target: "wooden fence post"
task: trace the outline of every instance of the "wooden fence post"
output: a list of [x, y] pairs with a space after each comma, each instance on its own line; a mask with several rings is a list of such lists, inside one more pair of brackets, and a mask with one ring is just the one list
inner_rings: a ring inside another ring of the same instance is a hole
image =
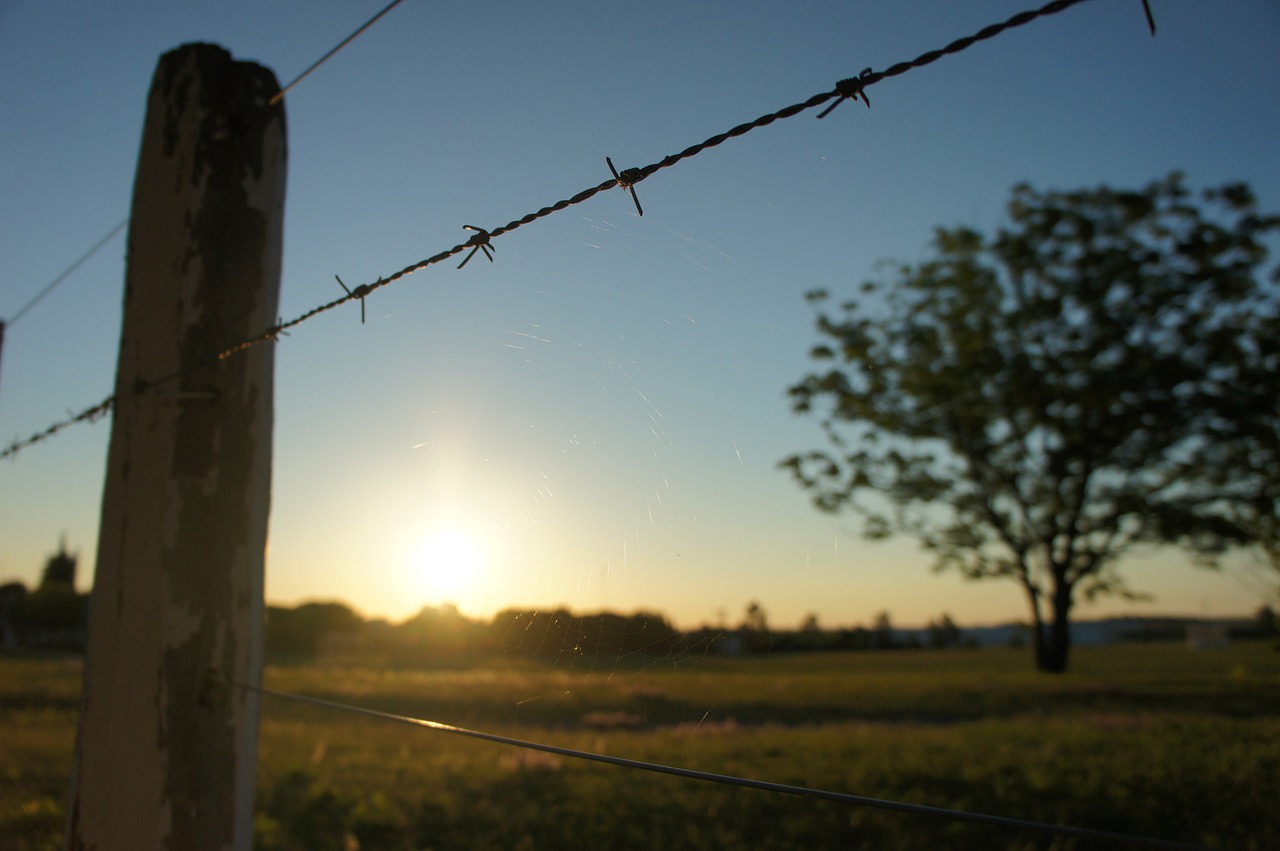
[[[225, 685], [232, 681], [257, 685], [261, 679], [264, 564], [271, 469], [273, 346], [263, 344], [220, 362], [216, 353], [276, 323], [282, 241], [286, 150], [283, 106], [267, 106], [279, 86], [270, 69], [239, 61], [215, 45], [193, 44], [162, 55], [152, 80], [133, 196], [116, 396], [104, 493], [66, 846], [71, 849], [186, 850], [251, 848], [258, 716], [257, 695]], [[175, 373], [181, 377], [144, 390], [144, 384]]]

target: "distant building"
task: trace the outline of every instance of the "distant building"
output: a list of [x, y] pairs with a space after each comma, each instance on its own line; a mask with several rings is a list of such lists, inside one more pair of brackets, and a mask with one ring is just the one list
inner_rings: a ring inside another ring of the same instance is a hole
[[77, 562], [78, 557], [66, 551], [65, 535], [60, 542], [58, 553], [49, 558], [45, 566], [40, 587], [45, 588], [61, 585], [74, 589], [76, 580]]

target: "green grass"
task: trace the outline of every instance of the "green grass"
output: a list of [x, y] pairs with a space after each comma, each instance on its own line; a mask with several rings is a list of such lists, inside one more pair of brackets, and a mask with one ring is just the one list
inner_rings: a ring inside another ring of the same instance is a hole
[[72, 757], [82, 667], [78, 661], [54, 660], [21, 660], [0, 658], [0, 847], [8, 851], [38, 851], [60, 847]]
[[[1078, 649], [1070, 674], [1056, 677], [1032, 673], [1027, 651], [1003, 650], [778, 656], [758, 659], [676, 658], [625, 667], [579, 659], [555, 668], [507, 658], [473, 670], [385, 671], [319, 666], [271, 668], [265, 682], [272, 688], [619, 756], [888, 799], [1240, 849], [1280, 848], [1280, 818], [1273, 800], [1280, 779], [1280, 658], [1263, 644], [1194, 653], [1177, 644]], [[273, 849], [582, 848], [1089, 848], [1087, 843], [709, 784], [565, 759], [264, 697], [261, 731], [256, 848]], [[70, 766], [79, 670], [73, 663], [0, 660], [0, 771], [0, 847], [53, 849], [59, 845]]]

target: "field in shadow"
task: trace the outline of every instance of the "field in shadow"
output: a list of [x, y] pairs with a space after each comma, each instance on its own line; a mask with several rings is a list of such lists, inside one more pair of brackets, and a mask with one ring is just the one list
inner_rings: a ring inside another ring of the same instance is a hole
[[[873, 797], [1230, 848], [1280, 848], [1280, 822], [1271, 798], [1280, 784], [1280, 657], [1265, 645], [1241, 645], [1197, 654], [1180, 645], [1136, 645], [1080, 649], [1072, 673], [1056, 677], [1033, 673], [1026, 650], [791, 655], [744, 659], [678, 656], [614, 663], [601, 659], [554, 665], [508, 656], [471, 669], [391, 671], [319, 666], [269, 668], [265, 684], [273, 689], [627, 758]], [[263, 701], [255, 848], [277, 851], [300, 849], [553, 848], [1092, 848], [1084, 842], [672, 778], [498, 745], [267, 697]], [[75, 662], [0, 659], [0, 760], [6, 781], [0, 794], [0, 833], [9, 849], [58, 848], [70, 769], [79, 668]]]

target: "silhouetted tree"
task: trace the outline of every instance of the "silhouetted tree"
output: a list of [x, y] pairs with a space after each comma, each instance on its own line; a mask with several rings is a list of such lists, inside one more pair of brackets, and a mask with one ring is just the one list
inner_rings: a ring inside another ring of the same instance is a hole
[[769, 650], [771, 645], [767, 611], [758, 601], [752, 600], [746, 606], [741, 630], [743, 645], [746, 650], [753, 652], [765, 652]]
[[1032, 640], [1039, 669], [1057, 672], [1067, 669], [1074, 595], [1129, 594], [1118, 569], [1121, 557], [1136, 546], [1177, 542], [1211, 559], [1228, 544], [1264, 540], [1274, 521], [1277, 483], [1276, 441], [1280, 297], [1257, 279], [1280, 218], [1257, 214], [1254, 196], [1242, 183], [1209, 190], [1196, 202], [1176, 173], [1137, 192], [1107, 189], [1040, 193], [1025, 185], [1014, 187], [1007, 226], [990, 239], [968, 228], [937, 229], [932, 259], [895, 268], [885, 283], [864, 284], [864, 295], [885, 297], [864, 305], [853, 299], [832, 311], [825, 292], [810, 293], [822, 342], [810, 352], [823, 366], [789, 389], [794, 412], [819, 415], [831, 448], [792, 455], [781, 462], [823, 511], [856, 511], [871, 539], [901, 533], [917, 538], [935, 557], [935, 570], [956, 569], [969, 578], [1007, 577], [1022, 586], [1033, 619]]
[[643, 611], [628, 615], [606, 612], [578, 615], [563, 609], [525, 611], [508, 609], [495, 614], [489, 628], [497, 645], [504, 652], [534, 656], [555, 662], [583, 659], [594, 663], [605, 658], [615, 664], [629, 656], [665, 657], [678, 649], [683, 637], [661, 614]]
[[936, 648], [947, 648], [960, 646], [961, 640], [961, 632], [948, 613], [943, 613], [939, 619], [929, 621], [927, 628], [929, 646]]
[[407, 661], [431, 659], [435, 660], [454, 659], [473, 654], [484, 647], [484, 634], [487, 630], [480, 624], [465, 617], [453, 603], [447, 603], [439, 607], [425, 607], [412, 617], [391, 630], [405, 651], [411, 654]]
[[898, 646], [890, 616], [889, 611], [882, 611], [876, 615], [870, 634], [871, 646], [876, 649], [892, 649]]
[[[1274, 639], [1280, 632], [1275, 611], [1269, 606], [1264, 605], [1258, 609], [1255, 615], [1255, 625], [1260, 637]], [[1280, 641], [1276, 641], [1273, 645], [1273, 649], [1280, 651]]]
[[801, 621], [797, 632], [792, 636], [787, 644], [787, 649], [795, 651], [814, 651], [830, 649], [833, 637], [824, 633], [820, 625], [818, 613], [809, 612], [804, 615]]
[[1273, 608], [1267, 605], [1263, 605], [1256, 610], [1254, 617], [1254, 629], [1259, 636], [1264, 637], [1271, 637], [1276, 635], [1277, 631], [1277, 627], [1276, 614]]
[[0, 585], [0, 649], [12, 648], [19, 643], [19, 622], [21, 609], [29, 592], [25, 585], [20, 582], [14, 581]]
[[294, 659], [309, 659], [315, 656], [325, 636], [337, 633], [356, 633], [363, 624], [362, 618], [345, 604], [336, 602], [311, 602], [293, 608], [268, 606], [264, 634], [264, 641], [267, 653], [271, 658]]
[[[1212, 482], [1233, 496], [1225, 505], [1224, 514], [1245, 536], [1280, 580], [1280, 312], [1260, 310], [1240, 332], [1236, 345], [1239, 361], [1219, 376], [1225, 390], [1207, 403], [1215, 406], [1217, 439], [1206, 448], [1206, 466], [1212, 473]], [[1272, 278], [1280, 284], [1280, 268]]]
[[871, 633], [864, 626], [856, 626], [851, 629], [844, 629], [840, 631], [840, 648], [854, 650], [868, 650], [872, 645]]
[[77, 651], [83, 650], [87, 634], [89, 595], [78, 594], [71, 585], [63, 582], [50, 582], [25, 595], [16, 611], [15, 624], [20, 643], [31, 645]]

